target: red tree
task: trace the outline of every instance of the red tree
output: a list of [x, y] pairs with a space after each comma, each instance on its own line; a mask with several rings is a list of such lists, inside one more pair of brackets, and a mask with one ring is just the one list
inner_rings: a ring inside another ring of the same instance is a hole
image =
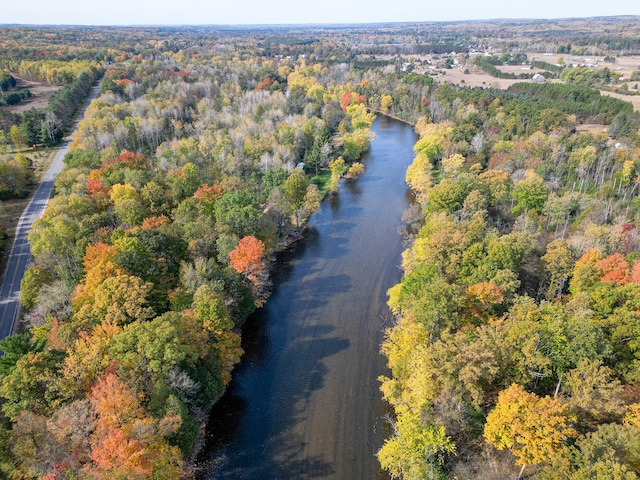
[[602, 282], [613, 282], [619, 285], [624, 285], [630, 281], [630, 270], [629, 265], [620, 253], [616, 253], [597, 262], [596, 267], [601, 271], [603, 275], [601, 279]]
[[241, 239], [236, 247], [229, 254], [230, 262], [230, 266], [239, 273], [246, 276], [255, 271], [264, 269], [264, 258], [265, 248], [263, 242], [252, 236], [248, 236]]
[[264, 259], [265, 250], [264, 243], [252, 236], [247, 236], [240, 240], [236, 248], [229, 253], [230, 262], [230, 266], [239, 273], [243, 275], [251, 284], [257, 306], [263, 305], [267, 297], [268, 281]]

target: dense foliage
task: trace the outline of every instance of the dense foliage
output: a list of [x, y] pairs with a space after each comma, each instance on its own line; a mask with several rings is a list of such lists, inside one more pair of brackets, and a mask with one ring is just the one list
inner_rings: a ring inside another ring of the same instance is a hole
[[[637, 241], [638, 114], [626, 104], [589, 88], [616, 79], [575, 69], [561, 70], [568, 85], [515, 85], [506, 91], [435, 86], [436, 72], [418, 73], [411, 56], [469, 51], [485, 46], [505, 53], [487, 58], [487, 69], [528, 60], [522, 51], [595, 54], [610, 45], [636, 47], [637, 23], [604, 19], [596, 32], [583, 35], [578, 20], [573, 33], [536, 21], [536, 38], [521, 40], [519, 23], [392, 25], [321, 28], [22, 28], [2, 28], [0, 69], [11, 95], [14, 76], [61, 86], [44, 111], [0, 109], [0, 147], [4, 152], [57, 143], [90, 89], [102, 75], [99, 97], [92, 103], [74, 136], [50, 206], [29, 235], [34, 259], [22, 282], [21, 295], [28, 332], [0, 342], [0, 393], [5, 421], [0, 429], [0, 471], [9, 478], [178, 478], [197, 440], [208, 409], [220, 397], [241, 354], [240, 327], [269, 294], [268, 260], [288, 233], [297, 229], [344, 177], [355, 180], [365, 168], [357, 161], [368, 147], [375, 111], [416, 123], [421, 136], [407, 178], [420, 204], [406, 215], [414, 220], [406, 233], [412, 244], [403, 257], [404, 280], [390, 291], [390, 304], [399, 319], [383, 348], [392, 370], [382, 389], [396, 411], [394, 434], [378, 455], [392, 475], [413, 478], [508, 476], [516, 463], [545, 478], [590, 478], [612, 470], [622, 479], [636, 475], [639, 414], [636, 331]], [[17, 153], [0, 164], [0, 198], [27, 195], [32, 178], [29, 158]], [[575, 134], [576, 124], [607, 123], [617, 146], [605, 135]]]
[[[183, 456], [191, 452], [209, 408], [220, 396], [242, 354], [239, 331], [247, 316], [269, 296], [268, 259], [288, 231], [298, 227], [319, 205], [323, 193], [317, 186], [329, 183], [333, 191], [344, 173], [355, 179], [363, 170], [356, 161], [368, 147], [374, 115], [365, 107], [366, 97], [352, 86], [360, 80], [351, 68], [294, 61], [218, 56], [196, 46], [193, 51], [142, 56], [108, 67], [100, 98], [93, 101], [73, 137], [65, 168], [55, 181], [56, 196], [28, 235], [35, 261], [22, 282], [21, 296], [30, 332], [0, 344], [4, 353], [0, 391], [10, 428], [3, 436], [4, 471], [12, 478], [178, 478], [183, 467]], [[82, 101], [95, 79], [84, 71], [53, 98], [49, 106], [63, 118]], [[17, 126], [14, 130], [27, 145], [31, 142]], [[327, 171], [329, 163], [342, 166]]]
[[598, 114], [603, 121], [630, 110], [630, 106], [607, 101], [592, 112], [587, 107], [603, 98], [597, 92], [569, 85], [516, 84], [504, 92], [453, 89], [445, 85], [435, 91], [443, 121], [420, 120], [415, 160], [407, 172], [407, 181], [415, 192], [420, 214], [408, 213], [410, 246], [403, 255], [404, 278], [389, 291], [389, 306], [398, 316], [397, 325], [388, 330], [383, 348], [392, 374], [381, 379], [383, 395], [395, 407], [395, 430], [378, 454], [381, 464], [394, 475], [406, 479], [447, 478], [512, 478], [526, 469], [530, 478], [637, 478], [639, 386], [638, 351], [635, 345], [637, 304], [640, 294], [639, 213], [637, 201], [640, 167], [638, 130], [614, 144], [606, 135], [580, 134], [573, 129], [575, 120]]

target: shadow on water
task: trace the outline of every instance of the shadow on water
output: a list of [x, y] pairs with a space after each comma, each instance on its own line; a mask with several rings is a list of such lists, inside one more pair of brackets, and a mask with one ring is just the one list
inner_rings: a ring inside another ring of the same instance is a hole
[[[286, 436], [271, 437], [272, 430], [280, 431], [288, 426], [304, 420], [309, 398], [314, 392], [323, 388], [329, 370], [322, 363], [323, 359], [350, 347], [349, 340], [337, 337], [319, 338], [331, 335], [335, 328], [330, 325], [316, 325], [302, 328], [294, 345], [287, 348], [286, 356], [303, 360], [289, 364], [290, 375], [294, 378], [304, 376], [306, 380], [304, 387], [285, 388], [286, 403], [280, 403], [277, 418], [264, 417], [249, 427], [250, 432], [243, 432], [241, 420], [247, 412], [248, 403], [238, 391], [238, 386], [235, 382], [215, 407], [215, 415], [211, 415], [208, 426], [207, 450], [217, 452], [202, 464], [198, 478], [235, 479], [271, 479], [322, 478], [334, 472], [331, 462], [322, 455], [305, 456], [306, 442], [302, 435], [294, 430], [288, 431]], [[226, 448], [236, 440], [237, 435], [243, 433], [253, 440], [250, 448], [231, 456]], [[255, 367], [248, 362], [243, 365], [243, 369]], [[256, 457], [264, 458], [265, 462], [255, 462]], [[253, 462], [246, 462], [247, 457], [253, 457]]]
[[337, 194], [333, 194], [335, 195], [330, 195], [328, 198], [328, 203], [332, 212], [335, 213], [339, 212], [340, 206], [340, 196]]
[[344, 188], [352, 195], [359, 195], [361, 192], [360, 183], [352, 181], [346, 181], [348, 182], [344, 182], [343, 187]]
[[378, 353], [384, 329], [390, 321], [384, 293], [400, 278], [398, 267], [402, 245], [397, 231], [408, 202], [403, 173], [413, 157], [412, 148], [416, 138], [411, 128], [381, 117], [374, 124], [376, 138], [365, 160], [366, 172], [357, 183], [342, 182], [339, 193], [328, 199], [313, 218], [303, 241], [277, 256], [272, 277], [274, 289], [266, 305], [248, 319], [244, 327], [242, 344], [245, 354], [227, 391], [211, 412], [207, 428], [206, 446], [199, 458], [199, 479], [238, 479], [258, 480], [325, 479], [340, 480], [385, 478], [374, 456], [385, 438], [385, 407], [380, 398], [378, 376], [385, 372], [384, 360]]
[[[319, 263], [318, 260], [323, 260], [336, 259], [346, 255], [350, 252], [348, 248], [350, 243], [349, 233], [356, 225], [355, 223], [346, 221], [340, 221], [332, 224], [331, 232], [325, 232], [325, 242], [330, 239], [331, 248], [326, 248], [326, 245], [322, 244], [319, 236], [318, 231], [315, 227], [310, 228], [306, 231], [304, 241], [299, 243], [300, 248], [287, 253], [287, 257], [283, 257], [277, 261], [277, 270], [282, 266], [289, 270], [295, 266], [291, 263], [287, 263], [287, 259], [304, 257], [304, 261], [313, 264]], [[281, 279], [277, 273], [273, 280], [274, 285]]]

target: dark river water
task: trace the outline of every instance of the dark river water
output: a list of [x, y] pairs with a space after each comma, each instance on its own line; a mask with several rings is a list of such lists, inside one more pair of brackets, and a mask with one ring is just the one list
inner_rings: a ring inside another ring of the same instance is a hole
[[417, 138], [410, 126], [382, 116], [372, 124], [376, 137], [363, 161], [367, 172], [354, 184], [343, 183], [337, 196], [324, 202], [319, 212], [311, 218], [306, 240], [279, 257], [273, 278], [274, 290], [265, 307], [251, 317], [243, 330], [244, 357], [227, 392], [210, 413], [206, 451], [200, 458], [205, 467], [201, 479], [254, 479], [258, 480], [321, 479], [351, 480], [384, 478], [375, 455], [386, 437], [385, 405], [380, 394], [378, 376], [385, 373], [385, 362], [379, 351], [386, 327], [392, 325], [392, 317], [386, 305], [386, 291], [401, 279], [400, 256], [403, 248], [398, 230], [402, 224], [401, 217], [411, 199], [404, 180], [406, 168], [414, 157], [412, 148]]

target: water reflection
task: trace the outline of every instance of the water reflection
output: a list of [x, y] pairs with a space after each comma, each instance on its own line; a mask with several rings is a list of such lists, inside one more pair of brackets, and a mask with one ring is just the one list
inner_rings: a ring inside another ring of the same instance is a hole
[[375, 140], [365, 160], [366, 172], [356, 183], [343, 183], [338, 194], [324, 203], [306, 233], [306, 240], [278, 257], [273, 292], [265, 307], [250, 318], [244, 328], [243, 347], [246, 353], [227, 392], [210, 415], [206, 452], [203, 456], [201, 479], [373, 479], [382, 476], [375, 455], [385, 437], [385, 406], [380, 397], [377, 377], [385, 371], [384, 362], [378, 351], [385, 327], [389, 326], [391, 317], [386, 304], [386, 290], [399, 280], [402, 245], [398, 231], [401, 217], [408, 204], [403, 173], [413, 157], [412, 147], [417, 137], [407, 125], [383, 118], [374, 123]]

